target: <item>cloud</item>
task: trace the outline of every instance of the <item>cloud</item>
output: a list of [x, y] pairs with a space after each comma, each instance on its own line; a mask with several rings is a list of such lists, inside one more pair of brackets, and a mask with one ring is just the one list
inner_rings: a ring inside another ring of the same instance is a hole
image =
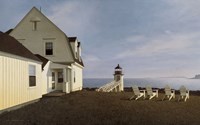
[[86, 54], [84, 54], [84, 62], [89, 63], [91, 63], [96, 62], [101, 60], [96, 56], [87, 54]]
[[199, 5], [200, 7], [200, 1], [196, 0], [178, 0], [168, 1], [166, 0], [165, 2], [169, 7], [170, 9], [163, 11], [162, 12], [163, 17], [167, 17], [166, 21], [172, 21], [182, 23], [192, 22], [191, 21], [194, 23], [195, 22], [199, 22], [200, 10]]
[[199, 52], [200, 44], [200, 1], [196, 0], [162, 0], [158, 1], [154, 0], [131, 0], [127, 2], [119, 1], [99, 1], [63, 0], [57, 1], [49, 0], [35, 1], [19, 0], [21, 1], [14, 0], [11, 2], [6, 0], [2, 0], [0, 6], [0, 16], [3, 18], [0, 20], [1, 30], [5, 31], [14, 27], [33, 6], [42, 7], [42, 12], [63, 31], [69, 36], [77, 36], [82, 43], [83, 47], [82, 55], [85, 66], [84, 72], [84, 76], [89, 77], [107, 77], [112, 76], [113, 69], [119, 62], [125, 71], [125, 77], [155, 76], [186, 75], [193, 75], [200, 71], [199, 63], [200, 65], [200, 50]]
[[[0, 6], [0, 17], [1, 17], [0, 21], [1, 27], [0, 26], [0, 31], [4, 31], [3, 32], [15, 27], [18, 22], [23, 18], [24, 14], [26, 14], [26, 12], [24, 12], [25, 6], [22, 6], [27, 2], [24, 0], [16, 1], [12, 1], [2, 0]], [[29, 9], [31, 9], [30, 7]]]
[[96, 8], [95, 10], [96, 3], [94, 2], [86, 3], [82, 1], [65, 1], [67, 2], [63, 2], [60, 4], [56, 4], [55, 6], [51, 6], [51, 14], [48, 15], [49, 18], [65, 32], [66, 32], [67, 35], [74, 36], [78, 35], [79, 37], [85, 35], [89, 32], [92, 32], [91, 29], [93, 25], [92, 24], [94, 23], [92, 23], [96, 14]]
[[145, 38], [146, 40], [146, 37], [142, 35], [131, 35], [133, 36], [129, 36], [124, 40], [129, 42], [132, 43], [137, 43], [144, 40]]
[[126, 51], [124, 51], [118, 54], [116, 58], [124, 58], [138, 56], [136, 57], [151, 56], [167, 54], [170, 54], [180, 52], [185, 52], [190, 48], [194, 47], [197, 45], [196, 41], [193, 40], [199, 37], [197, 36], [200, 36], [200, 33], [195, 33], [193, 34], [178, 34], [166, 35], [150, 37], [150, 38], [144, 36], [128, 37], [128, 39], [132, 38], [132, 42], [136, 42], [138, 39], [143, 43], [138, 46], [136, 45], [138, 44], [134, 44], [128, 48], [126, 48]]

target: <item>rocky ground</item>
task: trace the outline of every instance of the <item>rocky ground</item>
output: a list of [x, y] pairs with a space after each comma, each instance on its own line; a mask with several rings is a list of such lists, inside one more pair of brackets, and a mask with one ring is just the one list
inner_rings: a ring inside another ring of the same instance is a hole
[[134, 100], [130, 101], [129, 98], [134, 94], [131, 92], [125, 92], [117, 93], [113, 92], [109, 93], [104, 93], [92, 91], [88, 89], [86, 90], [71, 93], [60, 97], [44, 97], [38, 102], [29, 105], [14, 111], [4, 113], [0, 115], [0, 125], [85, 125], [118, 125], [138, 125], [136, 124], [145, 125], [196, 125], [200, 123], [200, 92], [191, 92], [190, 99], [185, 102], [177, 102], [178, 96], [177, 92], [176, 98], [171, 101], [162, 101], [163, 94], [162, 91], [159, 94], [159, 98], [151, 100], [146, 100], [140, 99], [137, 101]]

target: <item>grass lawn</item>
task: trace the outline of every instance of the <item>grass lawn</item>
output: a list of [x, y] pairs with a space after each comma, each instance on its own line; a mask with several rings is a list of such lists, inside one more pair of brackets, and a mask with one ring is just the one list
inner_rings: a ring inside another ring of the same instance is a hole
[[176, 99], [172, 99], [172, 101], [161, 101], [163, 94], [159, 92], [159, 98], [151, 100], [146, 100], [140, 99], [137, 101], [133, 100], [131, 101], [127, 100], [132, 96], [133, 92], [125, 92], [117, 93], [113, 92], [109, 93], [105, 93], [90, 91], [82, 90], [84, 91], [75, 92], [59, 97], [47, 97], [43, 98], [38, 102], [29, 105], [14, 111], [4, 113], [0, 115], [0, 124], [3, 125], [111, 125], [109, 124], [116, 125], [153, 125], [195, 125], [200, 124], [200, 96], [195, 94], [191, 95], [189, 100], [186, 102], [177, 102], [178, 96], [176, 94]]

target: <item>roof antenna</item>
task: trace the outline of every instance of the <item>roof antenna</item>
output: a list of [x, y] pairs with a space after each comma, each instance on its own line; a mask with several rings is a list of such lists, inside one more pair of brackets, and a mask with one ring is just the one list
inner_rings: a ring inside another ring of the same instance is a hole
[[40, 7], [40, 13], [41, 11], [41, 5]]

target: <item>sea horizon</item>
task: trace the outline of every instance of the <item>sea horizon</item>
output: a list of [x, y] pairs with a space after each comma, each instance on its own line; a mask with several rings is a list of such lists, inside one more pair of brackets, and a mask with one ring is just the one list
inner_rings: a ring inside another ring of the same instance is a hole
[[[187, 89], [192, 90], [200, 90], [200, 79], [185, 78], [175, 77], [149, 77], [147, 78], [124, 78], [124, 87], [132, 87], [133, 85], [137, 85], [139, 87], [145, 87], [146, 85], [150, 85], [154, 88], [163, 88], [167, 85], [168, 85], [173, 89], [179, 90], [180, 86], [184, 85]], [[86, 88], [98, 88], [112, 81], [114, 79], [112, 78], [84, 78], [83, 81], [83, 87]]]

